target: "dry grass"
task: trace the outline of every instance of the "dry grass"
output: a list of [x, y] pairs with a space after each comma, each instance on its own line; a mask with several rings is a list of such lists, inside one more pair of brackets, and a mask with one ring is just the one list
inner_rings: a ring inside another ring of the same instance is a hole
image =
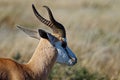
[[22, 25], [33, 28], [42, 28], [46, 29], [47, 27], [40, 23], [38, 21], [35, 17], [33, 13], [31, 8], [31, 4], [34, 3], [36, 4], [39, 11], [43, 16], [46, 16], [47, 14], [46, 10], [40, 6], [47, 5], [52, 9], [54, 15], [58, 21], [62, 23], [66, 27], [69, 46], [71, 47], [76, 54], [78, 58], [78, 64], [75, 65], [74, 68], [78, 68], [81, 66], [83, 66], [87, 68], [92, 72], [93, 71], [105, 74], [109, 77], [110, 80], [120, 80], [120, 60], [119, 62], [120, 56], [120, 22], [119, 24], [120, 18], [120, 9], [119, 11], [120, 5], [119, 6], [120, 2], [119, 0], [75, 0], [77, 1], [69, 0], [58, 0], [60, 1], [54, 0], [35, 0], [31, 0], [27, 1], [23, 0], [0, 0], [0, 52], [1, 52], [0, 56], [5, 57], [15, 57], [15, 55], [20, 54], [21, 54], [20, 62], [24, 62], [28, 61], [37, 45], [38, 41], [34, 39], [32, 39], [28, 37], [23, 33], [16, 29], [15, 25], [19, 24]]

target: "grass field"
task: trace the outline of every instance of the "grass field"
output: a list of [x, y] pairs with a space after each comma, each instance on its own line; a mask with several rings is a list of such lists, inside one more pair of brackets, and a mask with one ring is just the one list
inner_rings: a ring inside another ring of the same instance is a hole
[[[12, 58], [16, 60], [21, 63], [24, 63], [28, 61], [32, 55], [38, 43], [38, 40], [30, 38], [22, 32], [15, 28], [17, 24], [30, 28], [35, 29], [41, 28], [50, 31], [52, 31], [50, 29], [38, 21], [34, 15], [31, 6], [31, 4], [35, 4], [39, 12], [46, 18], [48, 18], [48, 16], [47, 11], [41, 6], [45, 5], [49, 6], [51, 8], [56, 19], [64, 25], [67, 31], [68, 45], [70, 46], [74, 53], [76, 53], [78, 59], [78, 63], [75, 66], [71, 67], [64, 66], [57, 64], [55, 66], [52, 73], [51, 72], [50, 78], [53, 80], [82, 80], [80, 79], [89, 80], [120, 80], [120, 9], [119, 11], [120, 5], [120, 1], [118, 0], [74, 0], [76, 1], [70, 0], [28, 0], [0, 0], [0, 56], [3, 57], [7, 57]], [[104, 79], [101, 79], [101, 75], [103, 77], [108, 77]], [[57, 68], [60, 68], [59, 72]], [[94, 78], [94, 76], [95, 72], [96, 74]], [[82, 78], [79, 77], [84, 77]]]

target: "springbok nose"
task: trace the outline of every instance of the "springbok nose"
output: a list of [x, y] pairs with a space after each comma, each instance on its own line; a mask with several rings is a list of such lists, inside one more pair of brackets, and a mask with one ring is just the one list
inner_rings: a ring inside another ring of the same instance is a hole
[[74, 66], [77, 62], [77, 58], [73, 58], [71, 59], [73, 64]]
[[69, 66], [72, 66], [76, 64], [77, 62], [77, 58], [72, 58], [71, 57]]

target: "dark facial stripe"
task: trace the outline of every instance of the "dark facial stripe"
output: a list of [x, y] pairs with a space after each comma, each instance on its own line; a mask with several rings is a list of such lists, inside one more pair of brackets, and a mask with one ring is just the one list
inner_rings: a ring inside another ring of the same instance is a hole
[[67, 43], [63, 41], [62, 43], [62, 47], [65, 48], [66, 48], [67, 44]]
[[72, 58], [69, 54], [66, 48], [64, 48], [67, 53], [68, 56], [71, 60]]

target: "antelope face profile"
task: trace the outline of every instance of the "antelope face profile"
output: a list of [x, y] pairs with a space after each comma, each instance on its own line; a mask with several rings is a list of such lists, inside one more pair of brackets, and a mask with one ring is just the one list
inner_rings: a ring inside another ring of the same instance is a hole
[[[66, 33], [64, 26], [56, 21], [53, 16], [51, 10], [46, 6], [42, 6], [47, 9], [49, 16], [50, 20], [51, 21], [47, 20], [40, 15], [36, 9], [34, 5], [32, 5], [32, 8], [35, 15], [40, 21], [52, 29], [53, 33], [53, 34], [47, 32], [41, 29], [40, 29], [37, 31], [35, 31], [29, 30], [19, 26], [17, 27], [19, 28], [29, 35], [29, 36], [39, 39], [41, 38], [48, 39], [51, 44], [55, 47], [58, 53], [57, 57], [56, 62], [63, 64], [66, 64], [70, 66], [75, 65], [73, 64], [77, 63], [77, 59], [75, 55], [68, 46], [67, 44]], [[39, 36], [40, 34], [40, 38]]]

